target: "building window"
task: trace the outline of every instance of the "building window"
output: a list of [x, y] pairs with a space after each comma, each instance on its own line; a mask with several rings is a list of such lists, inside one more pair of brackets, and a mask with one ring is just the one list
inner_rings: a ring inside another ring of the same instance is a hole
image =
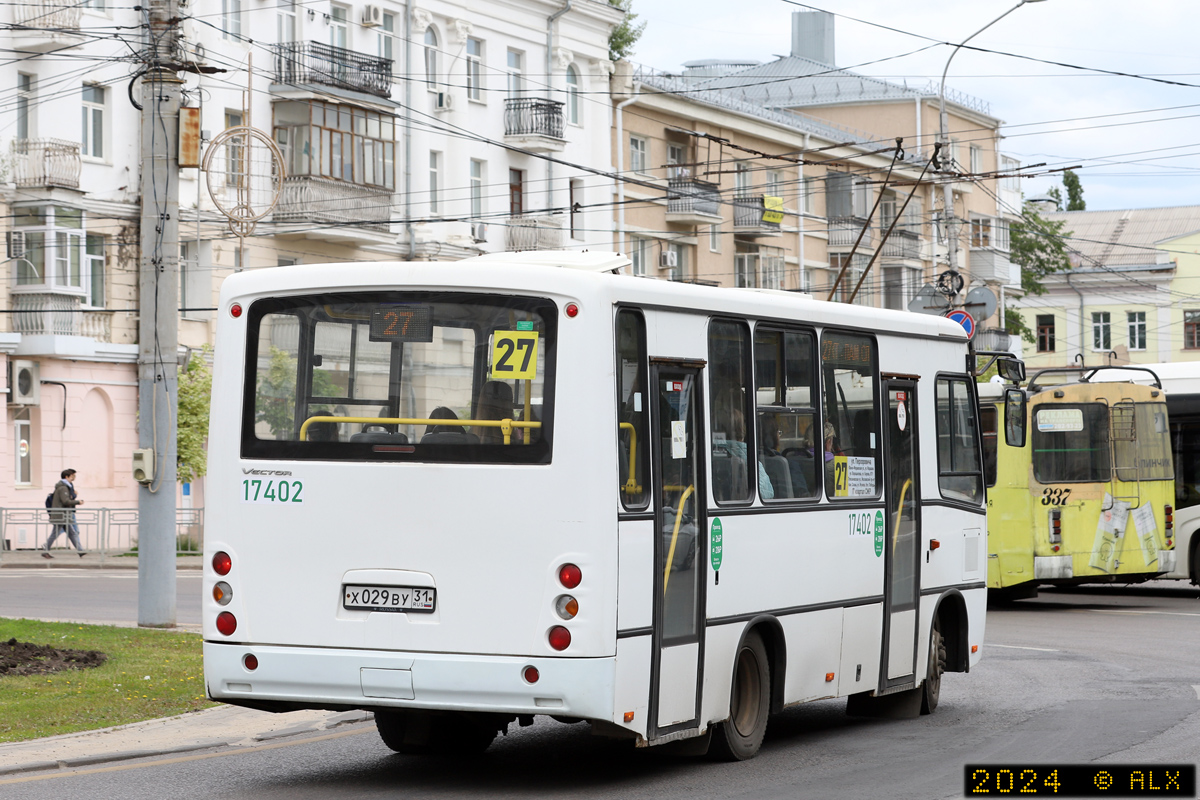
[[667, 175], [668, 179], [686, 179], [690, 177], [690, 169], [684, 166], [678, 166], [685, 163], [686, 159], [685, 152], [685, 148], [683, 145], [667, 143]]
[[395, 44], [395, 33], [396, 27], [394, 14], [383, 12], [380, 29], [377, 33], [377, 53], [380, 58], [394, 60]]
[[[243, 178], [243, 151], [241, 139], [231, 138], [225, 143], [226, 175], [226, 185], [232, 187], [241, 186]], [[243, 118], [240, 112], [225, 111], [225, 130], [241, 126], [243, 122]]]
[[1200, 310], [1184, 310], [1184, 345], [1185, 349], [1200, 349]]
[[32, 481], [32, 455], [31, 422], [27, 420], [15, 420], [14, 425], [14, 447], [16, 459], [15, 466], [15, 483], [19, 485], [30, 485]]
[[737, 195], [742, 195], [748, 192], [753, 186], [753, 180], [751, 174], [751, 165], [746, 162], [737, 162], [735, 169], [735, 190]]
[[1146, 350], [1146, 312], [1140, 311], [1138, 312], [1127, 312], [1128, 330], [1128, 346], [1130, 350]]
[[646, 272], [646, 261], [648, 248], [648, 244], [647, 240], [635, 237], [630, 239], [629, 246], [629, 253], [631, 261], [632, 274], [635, 276], [645, 276]]
[[106, 11], [106, 0], [87, 0], [82, 5], [82, 7], [93, 11], [102, 12]]
[[482, 160], [470, 159], [470, 209], [471, 217], [477, 219], [483, 215], [483, 190], [485, 170], [485, 165]]
[[645, 173], [647, 162], [647, 140], [638, 136], [630, 136], [630, 170], [637, 173]]
[[36, 105], [34, 101], [33, 84], [33, 76], [23, 73], [18, 73], [17, 88], [17, 100], [16, 104], [17, 120], [16, 139], [23, 140], [31, 138], [31, 114]]
[[1054, 352], [1056, 348], [1055, 341], [1055, 319], [1054, 315], [1037, 315], [1036, 322], [1037, 352]]
[[573, 65], [569, 65], [565, 74], [566, 92], [566, 98], [565, 109], [567, 122], [576, 125], [580, 124], [580, 93], [578, 72]]
[[222, 9], [221, 22], [222, 38], [228, 40], [240, 40], [242, 32], [242, 5], [241, 0], [222, 0]]
[[976, 145], [971, 145], [969, 149], [970, 169], [971, 173], [977, 175], [984, 171], [983, 164], [983, 153], [982, 148]]
[[686, 258], [687, 248], [682, 244], [673, 242], [666, 244], [664, 251], [668, 257], [665, 267], [667, 280], [678, 281], [683, 279], [687, 275], [686, 264]]
[[[836, 301], [848, 303], [853, 295], [855, 305], [875, 306], [871, 281], [864, 279], [860, 288], [858, 284], [863, 277], [869, 258], [862, 254], [855, 254], [852, 262], [849, 253], [836, 253], [829, 256], [831, 272], [835, 281], [839, 272], [845, 269], [837, 288]], [[858, 287], [857, 294], [854, 294], [856, 287]]]
[[466, 91], [468, 99], [476, 101], [482, 101], [483, 75], [482, 67], [483, 55], [483, 44], [481, 40], [474, 38], [468, 38], [466, 49], [467, 53], [466, 64]]
[[817, 190], [818, 179], [814, 177], [805, 177], [800, 182], [800, 187], [803, 194], [800, 202], [802, 212], [810, 214], [815, 214], [815, 194]]
[[582, 204], [583, 184], [582, 180], [570, 180], [569, 185], [569, 202], [570, 208], [569, 219], [570, 239], [583, 239], [581, 226], [583, 219]]
[[392, 116], [343, 104], [337, 105], [317, 101], [303, 102], [288, 102], [273, 103], [276, 142], [283, 151], [288, 179], [297, 176], [319, 176], [378, 188], [393, 189], [395, 184], [395, 157], [394, 120]]
[[438, 214], [440, 211], [440, 203], [439, 199], [440, 187], [440, 177], [441, 153], [434, 151], [430, 151], [429, 158], [429, 210], [431, 214]]
[[518, 217], [524, 214], [524, 170], [509, 168], [509, 177], [510, 215], [514, 217]]
[[1020, 192], [1020, 179], [1018, 175], [1020, 167], [1020, 162], [1012, 157], [1006, 156], [1000, 156], [1000, 169], [1002, 173], [1002, 177], [1000, 183], [1000, 188], [1010, 191], [1016, 192]]
[[1110, 312], [1092, 312], [1092, 350], [1107, 351], [1111, 350], [1111, 337]]
[[85, 85], [82, 90], [82, 132], [81, 151], [83, 155], [98, 158], [104, 158], [104, 123], [106, 91], [103, 87]]
[[988, 217], [976, 217], [971, 219], [971, 248], [990, 248], [1008, 252], [1009, 246], [1009, 235], [1008, 224], [1005, 220]]
[[96, 308], [103, 308], [106, 304], [105, 294], [106, 260], [106, 244], [103, 236], [88, 233], [85, 238], [84, 269], [84, 284], [87, 290], [87, 294], [84, 300], [85, 305]]
[[431, 90], [437, 90], [438, 66], [438, 39], [436, 31], [431, 26], [426, 28], [424, 36], [424, 64], [427, 87]]
[[721, 253], [721, 233], [719, 225], [714, 224], [714, 225], [709, 226], [709, 248], [710, 252], [717, 253]]
[[284, 43], [296, 41], [296, 29], [295, 6], [293, 0], [280, 0], [277, 9], [277, 42]]
[[345, 6], [331, 5], [330, 32], [330, 44], [335, 47], [346, 49], [348, 48], [348, 27], [347, 23], [349, 15], [348, 10]]
[[882, 269], [883, 295], [883, 307], [895, 310], [906, 310], [920, 283], [920, 269], [907, 267], [902, 265], [884, 265]]
[[765, 174], [765, 194], [776, 197], [782, 197], [783, 172], [779, 170], [767, 170]]
[[39, 285], [61, 288], [73, 293], [85, 292], [87, 287], [84, 281], [85, 229], [83, 211], [63, 206], [16, 207], [13, 214], [13, 227], [24, 235], [24, 257], [11, 259], [15, 272], [16, 285]]
[[784, 286], [784, 252], [781, 248], [759, 245], [735, 239], [735, 285], [739, 287], [762, 288], [783, 290]]
[[510, 49], [507, 52], [507, 90], [509, 98], [516, 98], [521, 96], [523, 91], [523, 53]]

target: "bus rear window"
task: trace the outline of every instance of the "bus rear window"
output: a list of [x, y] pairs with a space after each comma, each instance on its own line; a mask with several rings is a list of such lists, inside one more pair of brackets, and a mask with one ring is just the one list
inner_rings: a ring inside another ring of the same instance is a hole
[[1035, 407], [1033, 417], [1032, 453], [1035, 479], [1041, 484], [1064, 483], [1087, 483], [1108, 482], [1111, 478], [1111, 462], [1109, 444], [1109, 408], [1101, 403], [1073, 404], [1045, 404]]
[[1174, 477], [1166, 403], [1135, 403], [1123, 402], [1113, 405], [1113, 447], [1116, 477], [1120, 480], [1130, 482], [1142, 480], [1166, 480]]
[[251, 458], [536, 463], [549, 463], [552, 422], [556, 308], [549, 300], [464, 294], [382, 292], [333, 294], [257, 301], [249, 310], [242, 455]]

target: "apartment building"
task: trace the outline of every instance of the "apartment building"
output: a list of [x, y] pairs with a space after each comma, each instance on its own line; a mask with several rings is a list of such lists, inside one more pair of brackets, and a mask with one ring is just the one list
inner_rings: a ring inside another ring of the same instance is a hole
[[1028, 369], [1079, 364], [1134, 364], [1195, 360], [1200, 358], [1200, 304], [1197, 300], [1200, 278], [1200, 206], [1098, 211], [1041, 212], [1045, 219], [1063, 222], [1072, 269], [1045, 278], [1046, 294], [1024, 297], [1014, 304], [1037, 340], [1025, 349]]
[[[735, 132], [746, 117], [792, 132], [776, 143], [776, 149], [748, 146], [771, 153], [810, 152], [802, 168], [727, 150], [724, 157], [735, 162], [721, 187], [738, 197], [743, 188], [779, 186], [789, 200], [788, 218], [805, 231], [792, 245], [785, 222], [776, 242], [759, 241], [759, 247], [781, 247], [796, 264], [786, 288], [806, 288], [823, 297], [831, 286], [825, 271], [837, 272], [861, 229], [867, 231], [855, 254], [854, 270], [871, 257], [907, 194], [907, 187], [882, 185], [888, 153], [866, 156], [870, 151], [885, 151], [900, 136], [908, 158], [893, 177], [910, 182], [932, 155], [939, 128], [939, 85], [915, 89], [835, 67], [833, 16], [824, 12], [794, 12], [791, 54], [766, 63], [712, 59], [691, 61], [674, 77], [643, 69], [634, 71], [645, 92], [676, 93], [673, 100], [642, 95], [632, 109], [647, 105], [674, 103], [675, 117], [664, 121], [673, 132], [663, 134], [656, 167], [667, 169], [673, 151], [668, 139], [684, 140], [695, 109], [706, 105], [709, 118], [717, 107], [727, 113], [725, 128]], [[937, 169], [931, 169], [879, 254], [867, 303], [903, 308], [919, 286], [950, 266], [947, 237], [953, 232], [958, 242], [955, 267], [975, 286], [1019, 287], [1019, 272], [1009, 258], [1008, 224], [1021, 208], [1017, 161], [999, 151], [1001, 120], [991, 116], [986, 102], [947, 90], [950, 149]], [[710, 263], [710, 279], [737, 284], [736, 261], [716, 262], [708, 255], [696, 254], [696, 263]], [[947, 225], [944, 191], [932, 185], [952, 172], [960, 177], [952, 182], [953, 226]], [[719, 228], [737, 240], [745, 238], [732, 225]], [[727, 248], [741, 255], [748, 247], [733, 240]], [[824, 149], [842, 142], [855, 145], [840, 151]], [[839, 163], [831, 153], [850, 159]], [[627, 115], [625, 126], [637, 125]]]
[[[179, 170], [180, 242], [164, 244], [180, 253], [180, 351], [211, 344], [215, 321], [212, 311], [222, 278], [236, 270], [333, 260], [452, 260], [490, 251], [610, 245], [609, 178], [596, 178], [610, 167], [607, 37], [623, 13], [600, 0], [510, 0], [482, 5], [451, 1], [362, 3], [223, 0], [212, 8], [185, 3], [178, 62], [187, 66], [184, 105], [199, 109], [207, 169]], [[137, 72], [144, 17], [140, 10], [103, 1], [33, 0], [0, 8], [0, 19], [14, 27], [9, 46], [23, 54], [0, 67], [0, 82], [10, 88], [0, 108], [0, 198], [9, 279], [0, 290], [0, 359], [8, 370], [18, 362], [36, 391], [19, 394], [10, 379], [6, 425], [0, 448], [0, 507], [37, 507], [65, 464], [79, 470], [90, 504], [121, 508], [136, 506], [136, 485], [128, 475], [135, 446], [141, 145]], [[279, 164], [246, 175], [239, 146], [206, 147], [225, 129], [247, 125], [263, 131], [279, 149]], [[220, 210], [236, 204], [239, 190], [278, 203], [242, 240]], [[203, 504], [203, 486], [196, 486], [188, 502]]]

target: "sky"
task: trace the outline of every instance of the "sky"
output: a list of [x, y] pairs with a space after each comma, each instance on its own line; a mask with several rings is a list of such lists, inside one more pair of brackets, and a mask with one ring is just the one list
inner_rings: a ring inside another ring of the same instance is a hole
[[[1046, 162], [1048, 168], [1078, 166], [1088, 210], [1200, 205], [1200, 49], [1195, 42], [1200, 6], [1195, 0], [1141, 0], [1137, 4], [1115, 0], [1037, 0], [1028, 2], [971, 40], [970, 44], [996, 53], [960, 50], [950, 65], [946, 86], [990, 102], [992, 115], [1004, 121], [1002, 151], [1027, 164]], [[791, 50], [791, 12], [818, 9], [839, 14], [835, 22], [836, 66], [918, 87], [939, 82], [954, 43], [961, 42], [1015, 5], [1017, 0], [909, 0], [815, 0], [803, 4], [789, 0], [633, 0], [632, 9], [648, 25], [630, 60], [667, 71], [681, 70], [684, 61], [706, 58], [744, 58], [768, 61]], [[1038, 196], [1062, 182], [1060, 173], [1022, 181], [1026, 197]], [[1097, 69], [1156, 78], [1152, 80], [1097, 73]], [[1070, 65], [1042, 64], [1029, 58]], [[887, 139], [889, 131], [872, 131]]]

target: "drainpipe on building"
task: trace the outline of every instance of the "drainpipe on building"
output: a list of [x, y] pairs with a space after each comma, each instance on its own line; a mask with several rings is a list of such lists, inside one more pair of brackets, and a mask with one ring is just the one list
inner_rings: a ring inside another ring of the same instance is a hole
[[1085, 326], [1084, 319], [1084, 298], [1082, 294], [1073, 284], [1071, 280], [1072, 275], [1069, 271], [1065, 277], [1069, 286], [1079, 297], [1079, 345], [1079, 353], [1082, 361], [1084, 357], [1085, 338], [1084, 337]]
[[[616, 180], [618, 211], [618, 248], [625, 248], [625, 204], [624, 175], [623, 110], [626, 106], [634, 104], [639, 98], [635, 94], [616, 106], [616, 129], [617, 173]], [[634, 88], [631, 81], [631, 92]]]
[[406, 260], [411, 261], [415, 259], [415, 232], [411, 220], [411, 123], [412, 119], [411, 44], [411, 1], [406, 0], [404, 4], [404, 113], [403, 117], [404, 155], [404, 211], [405, 225], [408, 242], [408, 252]]
[[[573, 0], [566, 0], [565, 5], [548, 17], [547, 24], [546, 51], [546, 82], [548, 96], [553, 90], [552, 56], [553, 48], [553, 27], [556, 20], [571, 10]], [[553, 161], [546, 161], [546, 207], [548, 211], [554, 208], [554, 189], [553, 185], [554, 167]]]

